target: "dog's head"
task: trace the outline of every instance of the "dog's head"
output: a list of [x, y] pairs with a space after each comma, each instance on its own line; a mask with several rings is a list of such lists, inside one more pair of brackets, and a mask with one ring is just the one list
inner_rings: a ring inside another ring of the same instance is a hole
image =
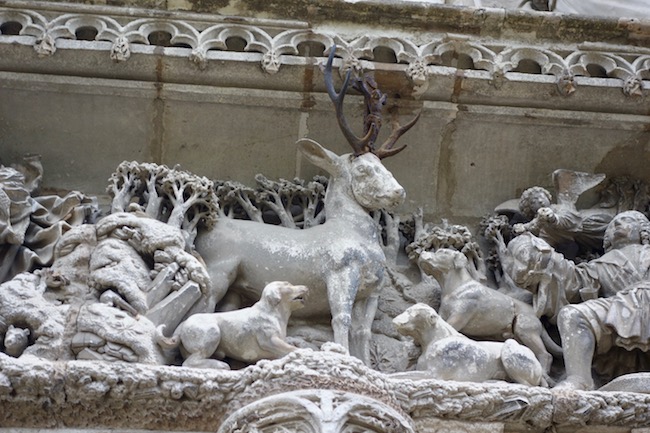
[[419, 303], [410, 307], [402, 313], [393, 319], [393, 323], [400, 334], [412, 337], [417, 339], [423, 330], [435, 327], [438, 321], [439, 317], [438, 313], [431, 307], [423, 303]]
[[462, 253], [456, 250], [444, 248], [443, 249], [439, 249], [434, 252], [423, 252], [420, 256], [418, 264], [423, 271], [428, 274], [434, 276], [456, 269], [462, 269], [467, 267], [468, 261], [467, 257]]
[[266, 285], [262, 293], [262, 298], [272, 306], [277, 306], [281, 304], [288, 307], [290, 311], [293, 311], [304, 307], [306, 297], [309, 290], [308, 287], [301, 285], [294, 285], [285, 281], [275, 281]]

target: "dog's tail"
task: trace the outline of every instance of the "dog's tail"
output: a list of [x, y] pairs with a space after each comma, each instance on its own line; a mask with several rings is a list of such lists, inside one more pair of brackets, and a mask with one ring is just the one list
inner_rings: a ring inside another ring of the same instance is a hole
[[156, 328], [154, 335], [154, 339], [157, 344], [162, 348], [166, 350], [170, 350], [175, 349], [179, 346], [180, 342], [180, 337], [175, 333], [170, 337], [166, 337], [164, 334], [165, 325], [163, 324]]
[[562, 347], [557, 344], [550, 336], [545, 328], [543, 326], [542, 330], [541, 337], [545, 347], [554, 357], [559, 358], [563, 358], [563, 351]]

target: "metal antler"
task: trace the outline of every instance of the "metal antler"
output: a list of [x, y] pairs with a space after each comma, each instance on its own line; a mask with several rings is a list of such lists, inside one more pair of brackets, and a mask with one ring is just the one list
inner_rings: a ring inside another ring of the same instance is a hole
[[362, 138], [357, 137], [352, 131], [345, 118], [343, 112], [343, 100], [348, 87], [351, 75], [351, 70], [349, 70], [343, 83], [340, 93], [337, 93], [334, 87], [332, 77], [332, 63], [337, 45], [333, 45], [330, 52], [324, 72], [326, 89], [334, 105], [339, 125], [344, 135], [353, 149], [355, 157], [356, 156], [373, 151], [370, 141], [372, 137], [372, 132], [371, 130]]
[[402, 126], [395, 120], [391, 122], [392, 131], [389, 137], [379, 148], [375, 148], [375, 141], [382, 125], [382, 109], [386, 101], [386, 95], [381, 92], [373, 78], [369, 76], [354, 79], [352, 86], [364, 95], [366, 110], [364, 120], [364, 137], [360, 138], [353, 133], [343, 113], [343, 100], [351, 79], [351, 69], [347, 73], [341, 90], [338, 94], [333, 86], [332, 73], [332, 63], [337, 45], [332, 45], [324, 72], [326, 89], [334, 105], [339, 125], [344, 135], [353, 149], [355, 156], [370, 152], [374, 153], [381, 159], [397, 154], [404, 149], [406, 145], [397, 148], [393, 148], [398, 139], [412, 127], [420, 117], [420, 113], [406, 125]]
[[419, 112], [410, 122], [402, 126], [401, 127], [397, 120], [391, 121], [391, 133], [385, 142], [377, 149], [373, 152], [381, 159], [394, 155], [405, 149], [407, 145], [403, 145], [397, 148], [393, 148], [394, 145], [400, 137], [410, 129], [419, 120], [421, 112]]

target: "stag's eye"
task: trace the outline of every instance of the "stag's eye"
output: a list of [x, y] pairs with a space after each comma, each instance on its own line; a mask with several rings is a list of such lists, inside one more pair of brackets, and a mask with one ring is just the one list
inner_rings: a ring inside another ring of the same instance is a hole
[[359, 175], [367, 175], [371, 172], [370, 171], [369, 167], [361, 165], [355, 168], [356, 173]]

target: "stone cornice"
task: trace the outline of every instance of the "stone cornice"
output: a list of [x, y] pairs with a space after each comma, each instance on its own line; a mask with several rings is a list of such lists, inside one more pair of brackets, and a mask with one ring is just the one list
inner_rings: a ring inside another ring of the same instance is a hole
[[[277, 74], [284, 67], [312, 67], [321, 63], [330, 46], [336, 44], [339, 65], [344, 69], [378, 71], [401, 77], [410, 84], [412, 96], [419, 97], [426, 93], [431, 76], [452, 76], [485, 80], [496, 90], [506, 81], [555, 84], [559, 94], [567, 96], [579, 89], [581, 81], [596, 87], [619, 87], [626, 96], [641, 97], [650, 86], [650, 49], [630, 43], [610, 44], [604, 39], [581, 42], [560, 42], [542, 38], [531, 40], [523, 28], [507, 26], [505, 21], [499, 21], [501, 31], [499, 39], [473, 31], [473, 25], [458, 25], [453, 30], [463, 29], [464, 33], [437, 31], [434, 26], [426, 30], [396, 29], [392, 22], [386, 26], [352, 27], [341, 21], [331, 23], [249, 18], [179, 12], [38, 2], [0, 1], [0, 50], [6, 50], [10, 45], [31, 46], [40, 57], [56, 56], [57, 51], [103, 52], [115, 62], [128, 62], [133, 53], [186, 58], [196, 71], [203, 71], [213, 62], [238, 62], [257, 64], [269, 75]], [[515, 13], [521, 20], [549, 27], [576, 17], [521, 13]], [[475, 10], [469, 15], [469, 9], [442, 8], [436, 10], [475, 17], [482, 14], [486, 29], [498, 10]], [[589, 20], [595, 27], [612, 28], [612, 23], [606, 20]], [[406, 5], [402, 13], [416, 5]], [[421, 11], [432, 11], [431, 5]], [[16, 70], [16, 64], [7, 68]]]
[[[472, 8], [425, 3], [421, 1], [353, 0], [293, 0], [289, 1], [257, 0], [188, 1], [182, 0], [124, 0], [121, 7], [106, 7], [106, 0], [55, 0], [50, 2], [39, 2], [49, 9], [68, 12], [80, 10], [85, 7], [103, 10], [108, 14], [168, 17], [173, 14], [179, 17], [199, 14], [203, 17], [209, 16], [266, 17], [273, 20], [293, 20], [308, 23], [313, 27], [335, 23], [343, 25], [352, 24], [356, 26], [390, 28], [415, 32], [441, 32], [464, 33], [499, 39], [515, 34], [519, 37], [560, 42], [603, 41], [620, 44], [642, 45], [650, 36], [650, 20], [626, 19], [606, 19], [583, 16], [540, 13], [523, 10], [510, 10], [499, 8]], [[28, 0], [2, 0], [0, 4], [14, 5], [27, 8], [41, 7]]]

